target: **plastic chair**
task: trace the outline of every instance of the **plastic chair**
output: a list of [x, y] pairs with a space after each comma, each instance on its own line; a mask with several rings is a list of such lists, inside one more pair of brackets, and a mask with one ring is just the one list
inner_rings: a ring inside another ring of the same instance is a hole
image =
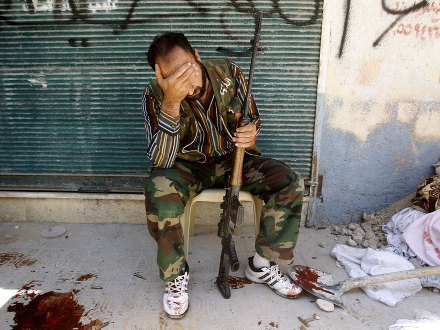
[[[184, 245], [185, 257], [188, 258], [189, 237], [194, 234], [196, 207], [197, 202], [214, 202], [221, 203], [225, 194], [225, 189], [206, 189], [196, 196], [190, 199], [185, 206], [184, 213], [182, 216], [182, 224], [184, 236]], [[263, 201], [254, 196], [250, 193], [245, 191], [240, 191], [239, 198], [240, 202], [247, 201], [252, 202], [253, 206], [254, 220], [255, 234], [258, 235], [262, 206], [263, 208]]]

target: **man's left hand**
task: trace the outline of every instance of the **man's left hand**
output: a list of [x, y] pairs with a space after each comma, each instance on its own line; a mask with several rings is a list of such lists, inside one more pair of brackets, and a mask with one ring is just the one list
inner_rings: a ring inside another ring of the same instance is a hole
[[245, 148], [250, 147], [254, 145], [256, 140], [257, 128], [255, 124], [251, 123], [248, 124], [242, 127], [237, 127], [235, 135], [234, 133], [234, 138], [235, 146]]

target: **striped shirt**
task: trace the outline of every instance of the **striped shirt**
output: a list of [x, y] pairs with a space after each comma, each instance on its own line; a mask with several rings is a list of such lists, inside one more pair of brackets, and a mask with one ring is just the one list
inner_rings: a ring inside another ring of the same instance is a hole
[[[181, 145], [179, 136], [180, 124], [179, 117], [174, 118], [161, 111], [160, 103], [155, 98], [150, 85], [147, 86], [142, 96], [142, 108], [145, 121], [145, 128], [146, 132], [148, 149], [147, 150], [148, 156], [154, 167], [167, 168], [172, 167], [179, 151], [183, 149], [184, 151], [195, 150], [204, 155], [206, 159], [212, 157], [224, 156], [234, 150], [234, 145], [231, 135], [222, 123], [223, 122], [211, 84], [209, 84], [207, 101], [205, 106], [198, 100], [186, 100], [194, 114], [196, 126], [196, 138], [188, 145]], [[237, 96], [243, 105], [248, 87], [242, 71], [240, 67], [229, 60], [228, 64], [232, 74], [237, 83]], [[251, 122], [257, 125], [257, 130], [259, 130], [260, 119], [258, 109], [252, 96], [249, 111]]]

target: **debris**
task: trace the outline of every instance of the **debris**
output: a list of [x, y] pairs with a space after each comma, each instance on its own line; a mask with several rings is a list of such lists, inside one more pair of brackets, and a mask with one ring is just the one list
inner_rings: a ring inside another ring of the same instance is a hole
[[143, 280], [147, 280], [147, 279], [138, 273], [137, 273], [132, 274], [136, 277], [143, 279]]
[[91, 285], [90, 288], [93, 289], [103, 289], [103, 287], [94, 285]]
[[18, 225], [14, 226], [15, 229], [19, 229], [20, 227], [20, 225]]
[[325, 244], [323, 243], [319, 243], [318, 246], [322, 248], [325, 248]]
[[85, 281], [91, 278], [96, 277], [98, 276], [95, 274], [88, 273], [90, 274], [86, 274], [81, 276], [76, 279], [76, 281], [80, 282]]
[[378, 241], [374, 239], [370, 239], [369, 241], [368, 239], [368, 247], [370, 247], [372, 249], [377, 249]]
[[354, 235], [352, 236], [352, 240], [354, 240], [358, 245], [362, 245], [363, 241], [363, 237], [358, 235]]
[[58, 237], [62, 235], [66, 232], [66, 228], [63, 226], [50, 226], [50, 227], [46, 229], [41, 232], [41, 236], [47, 238], [54, 238]]
[[316, 302], [321, 310], [328, 312], [330, 312], [334, 311], [334, 304], [328, 301], [321, 299], [317, 299]]
[[350, 246], [357, 246], [356, 240], [355, 242], [352, 238], [351, 238], [347, 239], [347, 240], [346, 244]]
[[347, 227], [343, 227], [341, 231], [341, 234], [347, 236], [351, 236], [352, 234], [351, 229], [350, 231]]
[[300, 327], [301, 330], [306, 330], [306, 329], [302, 324]]
[[341, 228], [338, 226], [334, 225], [331, 227], [332, 233], [333, 234], [340, 235], [341, 233]]
[[348, 229], [353, 231], [357, 228], [355, 224], [351, 223], [348, 225]]
[[298, 320], [307, 327], [309, 327], [309, 324], [307, 320], [305, 320], [302, 318], [298, 316]]
[[316, 313], [315, 314], [314, 312], [313, 317], [315, 320], [320, 320], [320, 316]]

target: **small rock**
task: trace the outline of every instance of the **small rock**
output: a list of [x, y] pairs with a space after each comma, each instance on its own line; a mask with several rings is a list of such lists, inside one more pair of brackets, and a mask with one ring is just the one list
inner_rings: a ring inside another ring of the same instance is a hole
[[368, 242], [369, 241], [365, 240], [361, 243], [362, 247], [367, 248], [368, 246]]
[[322, 248], [325, 248], [325, 244], [323, 243], [319, 243], [318, 246]]
[[316, 302], [321, 310], [328, 312], [330, 312], [334, 311], [334, 304], [328, 301], [321, 299], [317, 299]]
[[352, 238], [357, 244], [361, 245], [363, 241], [363, 237], [361, 236], [353, 235]]
[[333, 227], [332, 225], [332, 233], [335, 234], [341, 234], [341, 228], [338, 226], [334, 225]]
[[435, 293], [439, 293], [440, 291], [438, 288], [433, 288], [433, 292]]
[[368, 246], [372, 249], [377, 249], [377, 247], [378, 241], [373, 239], [369, 239], [371, 240], [368, 240]]
[[351, 236], [352, 234], [351, 230], [347, 229], [349, 228], [343, 227], [341, 231], [341, 234], [347, 236]]
[[359, 228], [355, 228], [353, 231], [353, 235], [363, 237], [361, 238], [365, 237], [366, 233], [365, 232], [362, 228], [358, 227]]
[[356, 240], [355, 242], [352, 238], [349, 238], [346, 242], [347, 245], [355, 247], [353, 246], [357, 246]]
[[371, 239], [375, 239], [377, 238], [375, 234], [372, 230], [368, 230], [370, 231], [366, 231], [365, 238], [365, 239], [369, 240]]
[[348, 225], [348, 229], [353, 230], [357, 229], [356, 228], [355, 224], [351, 223]]
[[320, 320], [320, 316], [316, 313], [315, 314], [314, 312], [313, 317], [315, 320]]

